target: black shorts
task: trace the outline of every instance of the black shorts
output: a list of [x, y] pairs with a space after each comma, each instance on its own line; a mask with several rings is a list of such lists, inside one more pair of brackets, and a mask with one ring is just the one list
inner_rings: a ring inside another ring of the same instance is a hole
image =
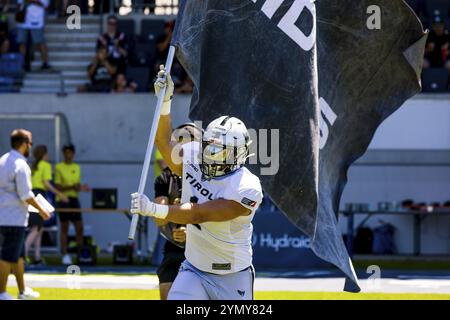
[[26, 227], [1, 226], [0, 229], [0, 260], [2, 260], [11, 263], [17, 263], [20, 257], [24, 257], [25, 228]]
[[177, 275], [182, 262], [185, 260], [184, 252], [165, 252], [163, 259], [161, 263], [157, 270], [157, 274], [159, 279], [159, 283], [173, 283]]
[[[61, 222], [66, 222], [70, 221], [73, 222], [82, 221], [82, 216], [81, 212], [60, 212], [58, 213], [60, 221]], [[58, 202], [57, 205], [58, 208], [80, 208], [80, 204], [78, 198], [69, 197], [69, 201], [68, 203], [62, 202]]]
[[[41, 229], [44, 223], [44, 221], [40, 215], [38, 213], [34, 212], [30, 212], [29, 215], [28, 223], [28, 227], [31, 228], [34, 226], [37, 226], [39, 230]], [[39, 195], [40, 194], [45, 197], [46, 197], [46, 193], [44, 190], [38, 189], [33, 189], [33, 192], [35, 196]]]

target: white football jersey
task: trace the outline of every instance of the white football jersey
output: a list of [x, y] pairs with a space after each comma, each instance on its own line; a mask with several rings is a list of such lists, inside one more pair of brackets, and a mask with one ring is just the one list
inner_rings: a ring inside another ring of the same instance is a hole
[[187, 225], [187, 232], [185, 254], [188, 261], [197, 268], [203, 271], [215, 274], [226, 274], [240, 271], [252, 265], [252, 247], [251, 243], [253, 227], [251, 222], [255, 213], [263, 198], [262, 190], [259, 178], [250, 172], [247, 168], [243, 167], [230, 174], [223, 177], [209, 180], [202, 180], [202, 173], [199, 166], [199, 152], [201, 152], [201, 144], [197, 142], [191, 142], [182, 146], [183, 152], [183, 160], [182, 203], [199, 203], [221, 198], [236, 201], [252, 211], [249, 216], [241, 216], [231, 220], [222, 222], [207, 222], [196, 225]]

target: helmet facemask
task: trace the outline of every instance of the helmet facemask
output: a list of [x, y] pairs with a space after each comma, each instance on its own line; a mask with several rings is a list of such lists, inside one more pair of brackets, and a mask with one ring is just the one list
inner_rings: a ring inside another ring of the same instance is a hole
[[210, 179], [222, 177], [232, 173], [242, 167], [249, 155], [250, 136], [247, 129], [242, 121], [234, 117], [223, 116], [214, 120], [209, 124], [202, 137], [202, 149], [199, 155], [200, 166], [204, 179]]
[[205, 178], [208, 179], [223, 177], [235, 171], [244, 165], [244, 164], [249, 152], [247, 145], [243, 146], [234, 146], [227, 144], [223, 144], [217, 140], [212, 140], [208, 141], [202, 140], [202, 150], [201, 155], [200, 168]]

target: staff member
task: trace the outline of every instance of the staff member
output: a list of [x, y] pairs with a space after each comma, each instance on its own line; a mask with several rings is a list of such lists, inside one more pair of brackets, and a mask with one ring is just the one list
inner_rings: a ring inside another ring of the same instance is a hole
[[[52, 167], [48, 160], [48, 151], [46, 145], [39, 145], [34, 148], [33, 153], [34, 160], [31, 167], [32, 173], [32, 185], [34, 196], [40, 194], [45, 197], [47, 196], [47, 192], [49, 191], [55, 194], [61, 198], [63, 202], [68, 202], [68, 198], [63, 193], [59, 191], [51, 184], [52, 176]], [[43, 226], [44, 222], [40, 215], [34, 212], [30, 212], [28, 224], [30, 231], [25, 242], [25, 255], [28, 264], [29, 258], [29, 251], [34, 244], [34, 258], [33, 265], [39, 265], [43, 263], [41, 257], [41, 245], [43, 230]]]
[[0, 300], [9, 300], [13, 298], [6, 292], [6, 287], [9, 274], [12, 272], [16, 277], [19, 290], [19, 299], [30, 299], [39, 297], [39, 293], [35, 292], [30, 288], [26, 288], [24, 282], [24, 270], [23, 251], [25, 236], [25, 230], [28, 220], [28, 203], [36, 208], [43, 219], [46, 220], [50, 218], [50, 213], [46, 210], [36, 201], [31, 188], [31, 171], [26, 159], [32, 146], [32, 136], [31, 132], [21, 129], [16, 129], [11, 134], [11, 144], [12, 150], [4, 155], [0, 158]]
[[[160, 297], [161, 300], [167, 300], [168, 293], [177, 275], [182, 262], [185, 260], [184, 249], [185, 251], [186, 231], [185, 225], [171, 223], [166, 220], [155, 219], [155, 223], [160, 229], [160, 233], [166, 240], [163, 251], [163, 259], [157, 271], [159, 281]], [[169, 205], [180, 203], [182, 186], [182, 178], [172, 173], [170, 169], [166, 167], [161, 174], [156, 178], [154, 187], [155, 191], [155, 203]], [[193, 141], [200, 141], [201, 137], [201, 130], [192, 123], [185, 123], [175, 129], [172, 136], [172, 140], [177, 141], [181, 144]]]
[[[65, 145], [62, 150], [64, 160], [55, 166], [55, 186], [60, 191], [68, 198], [68, 202], [63, 202], [63, 198], [58, 195], [56, 199], [58, 208], [80, 209], [80, 203], [78, 197], [80, 191], [88, 192], [91, 189], [86, 185], [81, 185], [81, 170], [79, 165], [74, 162], [75, 150], [75, 146], [71, 144], [69, 145]], [[67, 251], [69, 223], [70, 221], [75, 225], [77, 248], [81, 248], [83, 244], [83, 229], [82, 214], [78, 211], [73, 212], [59, 212], [59, 216], [61, 228], [60, 233], [60, 243], [62, 255], [62, 263], [65, 265], [72, 265], [72, 260]]]

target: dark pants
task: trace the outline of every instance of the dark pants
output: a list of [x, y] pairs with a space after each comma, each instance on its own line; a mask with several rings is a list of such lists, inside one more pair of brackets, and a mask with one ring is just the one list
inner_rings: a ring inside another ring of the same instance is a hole
[[[39, 230], [41, 229], [44, 223], [44, 221], [40, 215], [38, 213], [34, 212], [30, 212], [29, 215], [28, 223], [28, 227], [31, 229], [33, 226], [37, 226]], [[39, 195], [40, 194], [46, 198], [46, 191], [41, 189], [33, 189], [33, 192], [35, 196]]]
[[166, 240], [163, 253], [163, 259], [160, 265], [157, 270], [157, 274], [160, 283], [173, 283], [177, 275], [182, 262], [185, 260], [184, 249], [177, 246]]
[[[71, 222], [82, 221], [82, 216], [81, 212], [61, 212], [59, 213], [58, 213], [60, 221], [62, 222], [71, 221]], [[62, 202], [58, 202], [57, 205], [58, 208], [80, 208], [80, 204], [78, 198], [69, 197], [69, 201], [68, 203]]]
[[11, 263], [17, 263], [20, 257], [24, 257], [25, 227], [5, 226], [0, 226], [0, 260], [2, 260]]

